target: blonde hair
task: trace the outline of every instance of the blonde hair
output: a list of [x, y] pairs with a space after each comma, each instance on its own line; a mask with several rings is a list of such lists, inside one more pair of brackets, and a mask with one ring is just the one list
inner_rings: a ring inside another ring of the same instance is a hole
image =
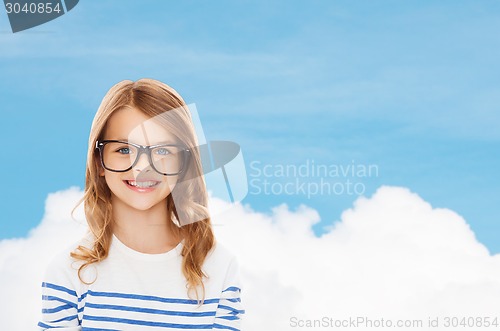
[[[182, 271], [187, 281], [188, 294], [194, 290], [199, 301], [198, 287], [202, 288], [202, 299], [205, 293], [203, 280], [206, 276], [202, 270], [202, 264], [215, 242], [207, 207], [207, 195], [203, 176], [198, 143], [190, 113], [182, 97], [173, 89], [164, 83], [151, 79], [141, 79], [135, 82], [126, 79], [113, 86], [104, 97], [93, 121], [90, 133], [86, 170], [85, 191], [82, 200], [87, 221], [94, 240], [91, 248], [80, 245], [70, 256], [83, 262], [78, 271], [79, 279], [83, 281], [81, 273], [86, 266], [104, 260], [108, 255], [113, 232], [113, 215], [110, 201], [111, 193], [103, 177], [99, 176], [100, 158], [95, 146], [97, 140], [102, 140], [108, 119], [114, 112], [127, 107], [134, 107], [150, 117], [168, 113], [168, 120], [162, 120], [162, 116], [158, 116], [162, 125], [190, 149], [191, 158], [184, 172], [190, 180], [175, 186], [176, 196], [176, 203], [170, 193], [166, 200], [169, 219], [168, 226], [173, 235], [184, 240], [182, 252]], [[180, 226], [178, 221], [183, 218], [196, 221]]]

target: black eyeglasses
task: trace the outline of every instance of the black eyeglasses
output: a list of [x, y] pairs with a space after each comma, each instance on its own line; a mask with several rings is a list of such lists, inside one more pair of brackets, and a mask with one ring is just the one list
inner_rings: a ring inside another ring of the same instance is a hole
[[147, 154], [151, 167], [157, 172], [162, 175], [171, 176], [180, 174], [187, 165], [190, 154], [190, 150], [184, 146], [173, 144], [161, 144], [149, 146], [144, 146], [124, 141], [114, 140], [104, 140], [102, 141], [96, 141], [96, 147], [99, 151], [102, 166], [109, 171], [118, 172], [124, 172], [128, 171], [134, 167], [143, 153]]

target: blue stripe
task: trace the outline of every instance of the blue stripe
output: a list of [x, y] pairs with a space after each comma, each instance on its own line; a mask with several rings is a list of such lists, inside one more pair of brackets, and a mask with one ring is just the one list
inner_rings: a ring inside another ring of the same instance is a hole
[[53, 284], [51, 283], [43, 282], [42, 285], [42, 287], [49, 288], [67, 293], [73, 296], [77, 297], [77, 293], [75, 291], [62, 286]]
[[99, 304], [87, 303], [86, 307], [90, 308], [101, 309], [106, 309], [128, 311], [153, 314], [165, 315], [182, 316], [196, 317], [209, 316], [215, 316], [216, 312], [215, 311], [201, 312], [172, 311], [155, 309], [135, 307], [117, 305]]
[[223, 298], [220, 300], [226, 300], [232, 302], [241, 302], [241, 300], [238, 296], [238, 298]]
[[226, 315], [224, 316], [219, 316], [215, 317], [218, 318], [226, 320], [239, 320], [240, 318], [239, 316], [235, 315]]
[[67, 300], [65, 300], [55, 296], [51, 296], [43, 295], [42, 298], [42, 300], [49, 301], [56, 301], [64, 303], [71, 306], [73, 308], [77, 309], [77, 305], [74, 303]]
[[223, 305], [219, 305], [218, 308], [225, 309], [230, 311], [234, 314], [244, 314], [245, 312], [245, 310], [239, 310], [229, 306]]
[[59, 306], [55, 308], [46, 308], [42, 309], [42, 313], [45, 314], [51, 314], [64, 310], [73, 308], [75, 308], [68, 304], [64, 304], [64, 305]]
[[48, 329], [52, 327], [42, 322], [40, 322], [39, 321], [38, 326], [44, 328], [44, 329]]
[[237, 287], [233, 286], [231, 287], [229, 287], [222, 291], [222, 293], [227, 292], [225, 291], [230, 291], [241, 292], [241, 289]]
[[[172, 303], [189, 304], [198, 305], [198, 301], [193, 299], [188, 299], [166, 298], [154, 296], [150, 296], [131, 294], [122, 293], [106, 292], [96, 292], [89, 290], [87, 295], [98, 297], [123, 298], [141, 300], [150, 301], [154, 301], [166, 303]], [[220, 299], [216, 298], [217, 299], [208, 299], [204, 300], [204, 304], [218, 303]]]
[[80, 302], [84, 299], [86, 298], [87, 294], [87, 292], [85, 292], [82, 296], [78, 298], [78, 302]]
[[51, 321], [47, 321], [50, 323], [58, 323], [64, 321], [71, 321], [78, 318], [78, 316], [76, 315], [71, 315], [73, 316], [68, 316], [57, 320]]
[[213, 325], [211, 324], [178, 324], [174, 323], [154, 322], [143, 321], [137, 320], [120, 318], [104, 317], [92, 316], [88, 315], [84, 315], [83, 320], [94, 321], [109, 322], [126, 324], [133, 325], [139, 325], [160, 327], [167, 328], [190, 329], [212, 329]]
[[241, 330], [230, 326], [227, 326], [219, 324], [214, 324], [213, 327], [215, 329], [222, 329], [235, 331], [239, 331]]

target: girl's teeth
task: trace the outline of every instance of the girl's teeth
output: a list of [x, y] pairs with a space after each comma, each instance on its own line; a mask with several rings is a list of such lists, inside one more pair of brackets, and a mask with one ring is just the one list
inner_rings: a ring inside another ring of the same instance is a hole
[[143, 188], [147, 188], [155, 186], [158, 183], [155, 181], [145, 181], [141, 182], [133, 181], [128, 181], [129, 185], [136, 187]]

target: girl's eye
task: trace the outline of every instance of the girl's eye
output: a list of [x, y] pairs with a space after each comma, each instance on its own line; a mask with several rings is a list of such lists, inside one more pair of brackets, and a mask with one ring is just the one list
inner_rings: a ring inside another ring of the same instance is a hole
[[132, 153], [132, 150], [128, 147], [122, 147], [117, 150], [118, 153], [121, 154], [127, 155]]
[[162, 147], [155, 149], [155, 154], [160, 155], [166, 155], [170, 154], [170, 151], [166, 148], [160, 148]]

